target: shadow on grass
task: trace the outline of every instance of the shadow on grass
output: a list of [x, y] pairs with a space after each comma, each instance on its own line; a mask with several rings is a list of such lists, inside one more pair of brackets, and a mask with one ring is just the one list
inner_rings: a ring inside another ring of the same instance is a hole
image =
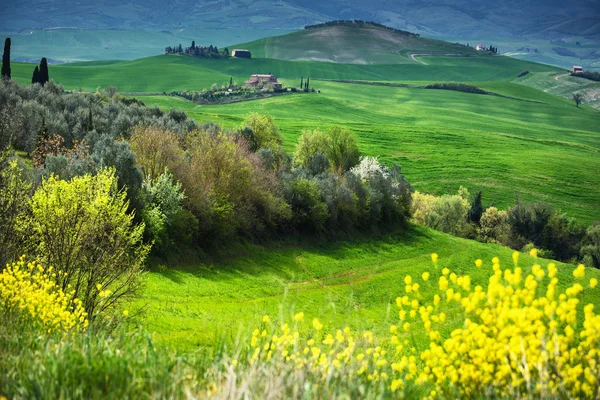
[[[188, 274], [208, 281], [223, 282], [247, 277], [249, 279], [268, 276], [270, 282], [282, 290], [290, 283], [310, 282], [314, 278], [302, 265], [302, 260], [307, 257], [319, 257], [332, 262], [342, 262], [348, 259], [349, 253], [374, 254], [374, 255], [388, 253], [397, 246], [413, 248], [415, 243], [428, 242], [437, 238], [436, 232], [420, 227], [411, 225], [406, 228], [385, 232], [350, 235], [343, 239], [296, 237], [259, 244], [246, 242], [240, 242], [219, 250], [209, 255], [160, 262], [153, 260], [155, 265], [151, 271], [177, 284], [185, 284], [186, 280], [184, 276]], [[264, 292], [271, 292], [275, 287], [269, 287]]]

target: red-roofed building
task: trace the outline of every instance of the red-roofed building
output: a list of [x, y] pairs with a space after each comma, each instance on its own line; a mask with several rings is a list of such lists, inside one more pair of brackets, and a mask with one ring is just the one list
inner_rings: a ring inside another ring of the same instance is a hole
[[282, 84], [278, 82], [277, 77], [269, 73], [270, 74], [253, 74], [248, 81], [244, 82], [245, 85], [250, 86], [257, 86], [261, 85], [263, 86], [267, 86], [271, 85], [274, 89], [282, 89]]
[[583, 73], [584, 71], [582, 67], [580, 66], [573, 66], [571, 70], [571, 73], [577, 74], [578, 73]]

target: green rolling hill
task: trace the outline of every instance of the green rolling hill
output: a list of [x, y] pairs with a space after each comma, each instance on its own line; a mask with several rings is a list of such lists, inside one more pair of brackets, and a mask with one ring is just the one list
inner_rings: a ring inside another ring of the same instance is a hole
[[[572, 102], [542, 91], [544, 78], [561, 72], [556, 68], [500, 56], [470, 57], [417, 56], [423, 64], [374, 64], [370, 65], [264, 59], [202, 59], [183, 56], [158, 56], [132, 61], [103, 61], [50, 66], [50, 76], [68, 89], [94, 91], [113, 84], [122, 92], [140, 96], [145, 103], [166, 109], [181, 108], [199, 122], [214, 121], [231, 128], [239, 126], [245, 114], [252, 111], [268, 113], [275, 118], [284, 136], [286, 149], [291, 152], [303, 129], [326, 128], [334, 124], [342, 125], [357, 133], [365, 154], [382, 157], [384, 161], [399, 163], [417, 190], [440, 194], [455, 192], [462, 184], [473, 190], [484, 190], [484, 201], [506, 207], [512, 205], [518, 196], [527, 201], [545, 200], [583, 222], [592, 222], [600, 217], [597, 201], [600, 196], [600, 182], [595, 171], [599, 170], [600, 134], [600, 113], [586, 106], [577, 109]], [[301, 77], [310, 76], [313, 87], [321, 90], [321, 94], [303, 94], [225, 105], [201, 106], [177, 97], [163, 96], [164, 92], [208, 89], [213, 83], [224, 84], [232, 77], [240, 83], [256, 72], [273, 72], [287, 86], [298, 86]], [[446, 81], [466, 82], [505, 97], [422, 89], [425, 83]], [[420, 87], [391, 87], [330, 82], [341, 79], [350, 80], [398, 82]], [[14, 63], [12, 76], [22, 82], [29, 82], [33, 65]], [[521, 82], [537, 82], [538, 88], [524, 86]], [[524, 78], [515, 78], [523, 70], [532, 71]]]
[[[224, 60], [202, 59], [185, 56], [165, 55], [129, 61], [101, 61], [55, 65], [50, 65], [50, 77], [68, 89], [95, 91], [97, 87], [116, 86], [121, 92], [164, 92], [207, 89], [214, 83], [228, 83], [231, 76], [240, 82], [246, 81], [251, 74], [271, 72], [279, 77], [284, 79], [289, 86], [297, 86], [301, 77], [316, 79], [344, 79], [374, 81], [445, 81], [468, 82], [507, 81], [515, 79], [520, 72], [526, 69], [532, 72], [559, 72], [557, 68], [500, 56], [488, 57], [416, 57], [427, 64], [382, 64], [370, 65], [330, 63], [310, 61], [292, 61], [268, 59], [228, 59]], [[13, 63], [13, 78], [22, 83], [30, 82], [35, 65], [24, 63]]]
[[314, 29], [307, 29], [285, 35], [265, 38], [233, 47], [247, 49], [253, 53], [253, 57], [298, 61], [319, 61], [356, 64], [372, 64], [417, 63], [410, 55], [415, 54], [434, 54], [441, 55], [474, 56], [479, 55], [476, 50], [465, 46], [388, 30], [373, 26], [327, 26]]

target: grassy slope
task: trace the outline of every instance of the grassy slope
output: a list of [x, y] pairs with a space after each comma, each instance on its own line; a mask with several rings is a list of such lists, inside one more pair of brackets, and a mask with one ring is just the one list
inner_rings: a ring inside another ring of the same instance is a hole
[[29, 30], [18, 33], [0, 33], [0, 39], [10, 35], [12, 42], [11, 54], [13, 59], [20, 58], [39, 60], [41, 57], [68, 62], [77, 60], [134, 59], [161, 54], [166, 46], [172, 46], [180, 43], [188, 47], [193, 39], [199, 45], [215, 45], [219, 48], [239, 41], [286, 33], [291, 30], [279, 30], [223, 28], [201, 28], [187, 27], [170, 31], [134, 30], [109, 30], [75, 29]]
[[600, 108], [600, 82], [593, 81], [587, 79], [569, 76], [566, 72], [556, 73], [549, 72], [547, 73], [538, 73], [527, 75], [518, 79], [519, 83], [559, 96], [570, 99], [574, 93], [581, 93], [584, 97], [584, 103], [596, 108]]
[[[228, 83], [231, 76], [240, 82], [247, 80], [252, 73], [271, 72], [282, 78], [291, 86], [298, 86], [300, 78], [309, 76], [314, 79], [336, 79], [410, 81], [506, 81], [514, 79], [520, 71], [526, 69], [543, 72], [557, 71], [552, 67], [501, 57], [476, 57], [472, 58], [450, 57], [423, 58], [431, 65], [409, 64], [391, 65], [387, 64], [373, 65], [340, 64], [317, 62], [299, 62], [265, 59], [237, 59], [219, 60], [201, 59], [184, 56], [158, 56], [131, 61], [112, 62], [102, 61], [61, 65], [50, 65], [50, 77], [69, 89], [95, 90], [98, 86], [103, 87], [113, 85], [125, 92], [168, 92], [178, 90], [199, 90], [209, 88], [212, 83]], [[24, 83], [30, 82], [34, 64], [12, 63], [13, 78]]]
[[[427, 65], [357, 65], [260, 59], [205, 60], [178, 56], [159, 56], [128, 62], [94, 62], [50, 67], [50, 75], [68, 88], [90, 90], [111, 85], [128, 92], [155, 92], [204, 89], [215, 83], [226, 83], [231, 75], [239, 82], [255, 71], [272, 71], [290, 85], [297, 85], [300, 76], [311, 76], [314, 86], [322, 90], [322, 95], [299, 95], [221, 106], [199, 106], [173, 97], [144, 97], [145, 103], [166, 108], [183, 108], [199, 121], [213, 120], [230, 127], [239, 126], [244, 114], [253, 111], [267, 112], [275, 117], [286, 139], [286, 148], [291, 151], [302, 129], [342, 124], [356, 132], [366, 155], [380, 155], [385, 161], [400, 163], [416, 189], [439, 193], [455, 192], [461, 184], [474, 190], [483, 188], [486, 202], [492, 201], [503, 207], [511, 205], [519, 192], [525, 200], [545, 200], [587, 223], [600, 217], [597, 200], [600, 196], [600, 177], [594, 172], [600, 168], [598, 160], [600, 114], [588, 108], [576, 109], [570, 102], [521, 85], [485, 81], [510, 81], [523, 69], [550, 73], [554, 68], [503, 57], [420, 57]], [[539, 104], [496, 97], [453, 92], [352, 85], [317, 81], [315, 78], [406, 81], [470, 81], [497, 93], [545, 103]], [[29, 80], [31, 64], [13, 64], [13, 76], [22, 81]]]
[[373, 27], [358, 27], [336, 26], [307, 30], [303, 30], [285, 35], [260, 39], [252, 42], [240, 44], [233, 47], [251, 50], [253, 57], [287, 60], [312, 60], [359, 64], [386, 64], [401, 63], [416, 64], [410, 57], [410, 53], [454, 54], [459, 55], [477, 55], [475, 49], [446, 42], [425, 38], [409, 36]]
[[321, 94], [304, 94], [219, 106], [200, 106], [175, 97], [143, 97], [147, 104], [183, 109], [198, 121], [215, 121], [229, 127], [239, 126], [245, 114], [256, 111], [273, 115], [284, 136], [286, 149], [291, 152], [302, 130], [339, 124], [347, 127], [358, 134], [361, 149], [368, 155], [380, 156], [385, 161], [401, 164], [409, 180], [417, 190], [441, 194], [456, 191], [461, 184], [473, 190], [484, 190], [484, 201], [504, 207], [511, 206], [519, 193], [525, 201], [545, 200], [582, 221], [590, 222], [599, 218], [600, 178], [596, 172], [600, 169], [600, 113], [588, 107], [578, 109], [570, 102], [524, 86], [508, 83], [494, 83], [480, 84], [486, 89], [509, 96], [541, 102], [542, 104], [511, 99], [438, 90], [382, 87], [324, 82], [314, 82]]
[[[257, 326], [264, 314], [289, 318], [294, 312], [305, 311], [308, 322], [316, 316], [328, 326], [372, 329], [376, 333], [383, 334], [388, 324], [398, 322], [394, 300], [403, 294], [403, 277], [409, 274], [419, 281], [424, 298], [430, 298], [437, 281], [422, 283], [420, 276], [425, 271], [430, 271], [433, 277], [440, 274], [431, 264], [430, 253], [437, 252], [440, 257], [439, 268], [449, 267], [452, 271], [471, 275], [474, 284], [485, 285], [491, 269], [491, 257], [500, 256], [504, 266], [512, 266], [509, 249], [453, 237], [421, 227], [413, 227], [404, 233], [392, 234], [377, 238], [322, 244], [292, 243], [269, 247], [249, 246], [237, 257], [208, 264], [156, 270], [149, 274], [144, 296], [137, 305], [146, 307], [143, 319], [145, 326], [155, 334], [159, 342], [190, 351], [197, 345], [211, 344], [221, 336], [234, 341], [240, 328], [243, 333]], [[572, 266], [560, 265], [559, 277], [563, 284], [572, 281]], [[599, 303], [600, 288], [586, 292], [585, 302]], [[477, 258], [484, 260], [483, 270], [476, 269], [473, 262]], [[587, 279], [600, 276], [600, 271], [588, 271]], [[521, 264], [530, 266], [531, 260], [523, 255]]]

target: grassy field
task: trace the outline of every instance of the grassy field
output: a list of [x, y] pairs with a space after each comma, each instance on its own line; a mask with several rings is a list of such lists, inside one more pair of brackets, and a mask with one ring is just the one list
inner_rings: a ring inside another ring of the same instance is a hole
[[[294, 312], [303, 311], [309, 321], [316, 317], [329, 326], [368, 329], [382, 335], [390, 324], [398, 322], [395, 304], [396, 297], [403, 294], [403, 279], [407, 274], [417, 278], [425, 271], [430, 271], [433, 277], [440, 273], [432, 264], [430, 254], [436, 252], [440, 257], [438, 269], [447, 267], [458, 274], [470, 274], [474, 284], [486, 284], [491, 268], [491, 258], [499, 256], [504, 267], [512, 266], [511, 251], [505, 248], [457, 238], [421, 227], [413, 227], [405, 232], [348, 241], [313, 243], [291, 241], [267, 246], [249, 245], [238, 249], [237, 253], [210, 263], [196, 264], [188, 266], [165, 265], [155, 268], [148, 276], [144, 296], [135, 306], [143, 308], [142, 320], [160, 344], [172, 346], [182, 350], [191, 350], [200, 345], [211, 345], [220, 340], [235, 341], [238, 332], [247, 333], [260, 323], [262, 316], [267, 314], [274, 318], [282, 317], [289, 321]], [[573, 281], [572, 266], [559, 265], [559, 278], [563, 285]], [[586, 292], [585, 302], [599, 303], [600, 288]], [[421, 289], [426, 299], [433, 295], [429, 292], [438, 282], [432, 281], [423, 285]], [[479, 271], [474, 264], [476, 258], [484, 259], [484, 267]], [[531, 257], [523, 255], [522, 265], [531, 266]], [[589, 271], [587, 279], [600, 276], [600, 271]]]
[[[301, 77], [316, 79], [342, 79], [388, 81], [511, 81], [523, 70], [546, 72], [558, 71], [556, 68], [498, 56], [466, 57], [421, 57], [430, 65], [414, 64], [386, 64], [372, 65], [340, 64], [309, 61], [298, 62], [267, 59], [234, 59], [220, 60], [202, 59], [185, 56], [167, 56], [163, 55], [131, 61], [101, 61], [60, 65], [51, 65], [49, 69], [51, 78], [70, 89], [96, 90], [97, 87], [116, 86], [121, 92], [163, 92], [207, 89], [214, 83], [220, 84], [229, 82], [230, 76], [239, 82], [246, 81], [251, 74], [271, 72], [279, 77], [290, 86], [299, 86]], [[24, 83], [30, 82], [35, 64], [12, 63], [13, 78]]]
[[[524, 85], [511, 83], [519, 72], [526, 69], [533, 72], [526, 79], [534, 81], [560, 72], [555, 68], [499, 56], [465, 57], [418, 57], [425, 65], [366, 65], [257, 59], [210, 60], [179, 56], [159, 56], [132, 61], [99, 61], [50, 67], [50, 76], [69, 89], [95, 90], [112, 84], [122, 92], [155, 94], [143, 97], [145, 104], [185, 110], [198, 121], [216, 121], [229, 128], [239, 126], [245, 114], [254, 110], [274, 116], [284, 136], [286, 149], [291, 152], [302, 130], [339, 124], [356, 132], [364, 154], [379, 156], [385, 161], [399, 163], [417, 190], [441, 194], [456, 191], [461, 184], [473, 190], [483, 190], [485, 202], [505, 207], [512, 205], [518, 196], [527, 201], [544, 200], [586, 223], [599, 219], [600, 177], [595, 173], [600, 167], [598, 156], [600, 145], [600, 113], [588, 107], [576, 108], [572, 102]], [[174, 97], [159, 96], [165, 91], [206, 89], [213, 83], [227, 83], [231, 77], [240, 82], [256, 71], [274, 72], [285, 85], [297, 86], [301, 77], [311, 76], [312, 86], [320, 90], [320, 94], [301, 94], [226, 105], [202, 106]], [[324, 82], [317, 79], [342, 79], [403, 82], [414, 84], [444, 81], [465, 81], [510, 98], [415, 88], [400, 88]], [[28, 81], [32, 64], [13, 64], [13, 76], [24, 83]]]
[[442, 41], [425, 38], [410, 36], [374, 27], [333, 26], [294, 32], [286, 35], [262, 38], [252, 42], [241, 44], [234, 47], [250, 50], [255, 58], [264, 58], [288, 60], [308, 60], [358, 64], [390, 64], [400, 63], [416, 64], [410, 55], [422, 53], [429, 54], [477, 55], [477, 51], [472, 48]]
[[518, 79], [517, 82], [543, 91], [554, 95], [570, 99], [574, 93], [579, 93], [583, 95], [585, 104], [596, 108], [600, 108], [600, 82], [598, 82], [582, 78], [572, 77], [565, 72], [561, 73], [555, 73], [549, 72], [547, 73], [540, 73], [528, 75]]
[[360, 147], [367, 155], [380, 156], [383, 161], [399, 163], [409, 180], [417, 190], [439, 194], [454, 192], [463, 184], [472, 191], [483, 190], [485, 204], [492, 202], [501, 207], [511, 206], [519, 194], [524, 201], [545, 200], [584, 223], [599, 219], [600, 178], [596, 172], [600, 169], [600, 113], [588, 107], [576, 108], [573, 103], [534, 89], [511, 83], [489, 83], [479, 85], [487, 90], [515, 98], [506, 98], [449, 91], [371, 86], [316, 81], [313, 85], [321, 90], [321, 94], [303, 94], [218, 106], [200, 106], [176, 97], [142, 97], [146, 104], [159, 106], [166, 110], [172, 108], [182, 109], [198, 121], [214, 121], [231, 128], [239, 126], [247, 113], [257, 111], [273, 115], [284, 136], [286, 149], [291, 153], [303, 129], [326, 128], [334, 123], [344, 126], [358, 134]]
[[123, 30], [71, 29], [29, 30], [18, 32], [4, 33], [0, 32], [0, 38], [11, 37], [12, 41], [12, 59], [38, 60], [42, 57], [64, 62], [119, 59], [130, 60], [162, 54], [165, 47], [181, 44], [188, 47], [194, 39], [198, 45], [215, 45], [220, 48], [242, 41], [287, 33], [292, 30], [223, 28], [202, 28], [185, 26], [185, 28], [159, 31], [155, 30]]

